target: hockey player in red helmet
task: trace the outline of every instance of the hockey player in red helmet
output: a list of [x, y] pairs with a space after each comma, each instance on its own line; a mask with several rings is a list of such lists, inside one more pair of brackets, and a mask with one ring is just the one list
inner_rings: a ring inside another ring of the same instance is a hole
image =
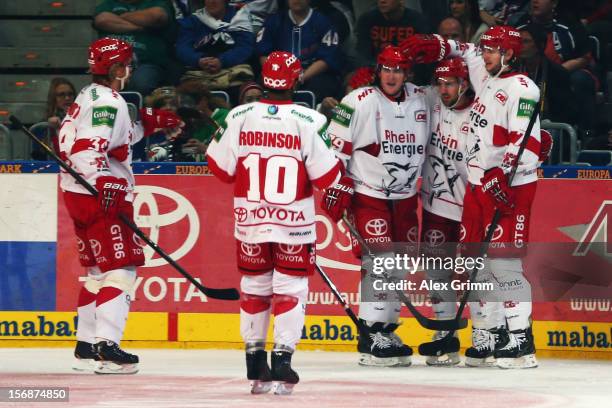
[[[389, 46], [382, 50], [377, 59], [375, 84], [354, 90], [344, 97], [335, 109], [328, 129], [336, 154], [345, 164], [347, 175], [333, 188], [327, 190], [322, 206], [332, 220], [338, 222], [346, 210], [362, 237], [374, 248], [394, 257], [393, 242], [407, 242], [408, 251], [415, 251], [418, 239], [417, 204], [417, 180], [420, 174], [430, 133], [430, 114], [425, 94], [419, 87], [407, 82], [410, 71], [410, 62], [397, 47]], [[399, 315], [401, 304], [395, 300], [378, 298], [373, 292], [375, 276], [372, 272], [372, 259], [363, 254], [354, 240], [353, 251], [362, 260], [361, 299], [358, 316], [370, 329], [368, 333], [360, 333], [358, 342], [359, 364], [375, 366], [410, 366], [412, 350], [404, 344], [395, 331], [400, 324]], [[398, 270], [396, 278], [404, 278]]]
[[[226, 122], [219, 128], [208, 149], [207, 154], [209, 168], [222, 181], [235, 183], [234, 194], [234, 207], [236, 215], [235, 226], [238, 270], [242, 274], [241, 285], [242, 298], [240, 308], [241, 334], [245, 342], [247, 377], [251, 382], [251, 392], [255, 394], [266, 393], [273, 387], [276, 394], [289, 394], [300, 378], [291, 365], [291, 359], [303, 330], [308, 289], [308, 277], [314, 272], [316, 232], [313, 188], [324, 189], [333, 185], [341, 178], [341, 165], [328, 145], [325, 132], [326, 118], [317, 111], [292, 103], [292, 95], [302, 71], [300, 61], [292, 53], [277, 51], [268, 56], [262, 67], [262, 81], [267, 94], [261, 100], [237, 107], [228, 113]], [[269, 368], [265, 347], [269, 322], [274, 314], [274, 344]], [[280, 213], [294, 215], [280, 217]]]
[[[528, 242], [531, 208], [536, 189], [537, 171], [542, 152], [549, 149], [541, 144], [540, 123], [537, 117], [530, 134], [525, 134], [533, 112], [540, 99], [540, 91], [530, 78], [513, 70], [513, 63], [519, 56], [522, 42], [519, 32], [511, 26], [496, 26], [489, 29], [482, 35], [480, 47], [434, 36], [415, 35], [400, 44], [402, 51], [417, 61], [426, 63], [440, 60], [447, 55], [463, 57], [468, 65], [476, 97], [470, 113], [467, 149], [468, 185], [465, 196], [461, 225], [465, 231], [462, 242], [474, 244], [463, 249], [463, 255], [478, 254], [478, 243], [482, 241], [496, 210], [502, 214], [488, 252], [484, 269], [478, 273], [478, 280], [492, 283], [497, 290], [481, 295], [479, 317], [473, 320], [473, 347], [466, 352], [467, 364], [477, 366], [495, 364], [502, 368], [528, 368], [537, 366], [531, 322], [531, 285], [524, 275], [522, 262]], [[516, 155], [525, 137], [527, 146], [519, 159]], [[516, 165], [516, 174], [510, 186], [508, 176]]]
[[[460, 224], [467, 181], [467, 167], [465, 156], [470, 108], [474, 100], [474, 94], [470, 84], [468, 68], [464, 60], [460, 56], [441, 60], [436, 67], [434, 73], [434, 86], [429, 89], [432, 114], [432, 135], [426, 151], [426, 157], [422, 174], [421, 199], [423, 210], [421, 236], [421, 250], [424, 255], [436, 259], [456, 258], [461, 229]], [[429, 294], [434, 314], [439, 320], [450, 320], [455, 318], [457, 295], [450, 282], [456, 277], [452, 269], [437, 267], [435, 263], [425, 268], [426, 278], [430, 283]], [[421, 344], [418, 353], [425, 356], [427, 365], [440, 366], [454, 365], [460, 362], [459, 352], [460, 344], [457, 336], [449, 339], [444, 338], [448, 332], [438, 331], [433, 335], [433, 341]]]
[[144, 264], [144, 253], [135, 236], [120, 220], [121, 214], [133, 220], [134, 177], [131, 167], [132, 145], [156, 129], [178, 128], [181, 120], [172, 113], [149, 110], [141, 112], [141, 121], [132, 124], [126, 102], [119, 93], [129, 79], [133, 48], [127, 43], [113, 38], [102, 38], [90, 44], [88, 61], [93, 82], [82, 89], [63, 120], [59, 136], [61, 157], [90, 184], [95, 186], [99, 194], [95, 197], [67, 173], [60, 173], [60, 184], [67, 209], [73, 221], [77, 239], [80, 263], [87, 270], [87, 279], [78, 296], [78, 316], [77, 343], [74, 354], [77, 359], [73, 368], [77, 370], [92, 370], [105, 374], [130, 374], [138, 371], [138, 356], [122, 351], [120, 344], [129, 310], [131, 295], [136, 278], [136, 267]]

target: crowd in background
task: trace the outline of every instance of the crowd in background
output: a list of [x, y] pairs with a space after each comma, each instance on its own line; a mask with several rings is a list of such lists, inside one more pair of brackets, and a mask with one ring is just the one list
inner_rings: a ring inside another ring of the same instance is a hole
[[[349, 90], [370, 82], [377, 53], [388, 44], [396, 45], [415, 33], [437, 33], [449, 39], [478, 43], [483, 32], [491, 25], [508, 24], [518, 27], [523, 40], [523, 49], [516, 68], [526, 73], [539, 85], [545, 98], [541, 117], [576, 126], [583, 148], [612, 149], [611, 119], [598, 117], [598, 95], [608, 95], [606, 75], [612, 68], [608, 54], [612, 24], [612, 2], [603, 0], [376, 0], [103, 0], [95, 10], [93, 24], [99, 36], [117, 37], [132, 43], [135, 51], [134, 71], [127, 90], [142, 93], [148, 106], [174, 110], [187, 124], [179, 139], [168, 140], [164, 134], [157, 135], [135, 148], [135, 160], [203, 161], [207, 145], [217, 125], [224, 120], [231, 107], [256, 100], [265, 93], [258, 81], [261, 64], [273, 49], [293, 52], [301, 60], [304, 70], [299, 89], [313, 91], [319, 111], [328, 114]], [[66, 79], [56, 78], [49, 89], [47, 116], [51, 129], [57, 127], [76, 94], [74, 87]], [[430, 85], [432, 67], [416, 65], [411, 81], [419, 85]], [[220, 90], [229, 94], [229, 102], [210, 93]], [[42, 159], [40, 152], [34, 151], [33, 158]]]

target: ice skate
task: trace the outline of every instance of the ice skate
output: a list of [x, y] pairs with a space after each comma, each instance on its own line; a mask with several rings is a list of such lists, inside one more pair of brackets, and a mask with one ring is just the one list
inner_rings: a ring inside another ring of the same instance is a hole
[[291, 361], [292, 353], [288, 351], [282, 351], [274, 350], [271, 357], [272, 367], [272, 379], [274, 382], [274, 393], [277, 395], [288, 395], [292, 393], [294, 387], [299, 381], [299, 376], [291, 367]]
[[115, 343], [111, 341], [101, 341], [94, 346], [98, 357], [98, 365], [95, 370], [95, 374], [134, 374], [138, 372], [138, 366], [139, 360], [138, 356], [125, 352]]
[[494, 366], [496, 362], [494, 354], [495, 350], [504, 347], [509, 341], [509, 336], [507, 330], [504, 328], [497, 328], [489, 330], [472, 328], [472, 346], [466, 350], [466, 366], [473, 367], [489, 367]]
[[420, 345], [418, 350], [420, 355], [427, 356], [425, 364], [432, 366], [449, 366], [458, 364], [460, 360], [459, 354], [460, 344], [456, 334], [448, 339], [444, 339], [448, 333], [447, 331], [437, 331], [433, 336], [433, 341], [424, 343]]
[[510, 369], [533, 368], [537, 367], [538, 363], [535, 354], [536, 351], [531, 327], [526, 329], [516, 330], [509, 333], [510, 338], [508, 344], [503, 348], [496, 350], [494, 354], [497, 362], [497, 366], [503, 369]]
[[264, 350], [257, 350], [252, 352], [246, 351], [247, 378], [251, 381], [250, 385], [252, 394], [261, 394], [268, 393], [271, 389], [273, 384], [272, 381], [272, 375], [267, 362], [267, 352]]
[[387, 324], [380, 322], [376, 322], [370, 328], [370, 332], [366, 334], [359, 334], [358, 351], [360, 353], [359, 362], [360, 365], [369, 366], [390, 367], [395, 366], [408, 366], [412, 363], [410, 357], [413, 353], [412, 349], [404, 344], [399, 337], [394, 332], [399, 325], [397, 324]]
[[94, 344], [82, 341], [77, 341], [77, 343], [74, 351], [74, 355], [75, 359], [71, 368], [76, 371], [94, 371], [97, 365], [97, 355], [94, 349]]

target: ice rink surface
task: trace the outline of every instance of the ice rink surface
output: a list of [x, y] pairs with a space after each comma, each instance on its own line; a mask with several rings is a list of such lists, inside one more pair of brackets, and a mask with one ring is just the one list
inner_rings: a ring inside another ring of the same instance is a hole
[[251, 395], [245, 375], [244, 352], [237, 350], [126, 349], [141, 356], [140, 373], [133, 375], [102, 375], [76, 373], [71, 370], [72, 349], [0, 348], [0, 386], [35, 387], [69, 387], [70, 403], [0, 403], [0, 407], [11, 406], [24, 408], [33, 406], [105, 407], [187, 408], [196, 407], [297, 407], [320, 408], [329, 407], [476, 408], [527, 408], [612, 407], [612, 362], [541, 359], [539, 368], [524, 370], [477, 369], [460, 366], [449, 368], [427, 367], [421, 357], [413, 357], [413, 366], [405, 368], [379, 368], [359, 367], [356, 363], [357, 355], [353, 353], [300, 351], [295, 353], [293, 366], [302, 378], [291, 396]]

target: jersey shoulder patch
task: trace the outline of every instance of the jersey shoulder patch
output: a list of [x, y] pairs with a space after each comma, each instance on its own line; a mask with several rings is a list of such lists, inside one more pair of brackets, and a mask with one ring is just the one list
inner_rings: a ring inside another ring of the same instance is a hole
[[331, 121], [332, 121], [344, 127], [349, 127], [354, 113], [354, 109], [347, 105], [343, 103], [339, 103], [332, 111]]
[[113, 128], [116, 120], [118, 111], [117, 107], [109, 105], [103, 105], [99, 106], [92, 106], [92, 121], [91, 123], [92, 127], [105, 126]]

